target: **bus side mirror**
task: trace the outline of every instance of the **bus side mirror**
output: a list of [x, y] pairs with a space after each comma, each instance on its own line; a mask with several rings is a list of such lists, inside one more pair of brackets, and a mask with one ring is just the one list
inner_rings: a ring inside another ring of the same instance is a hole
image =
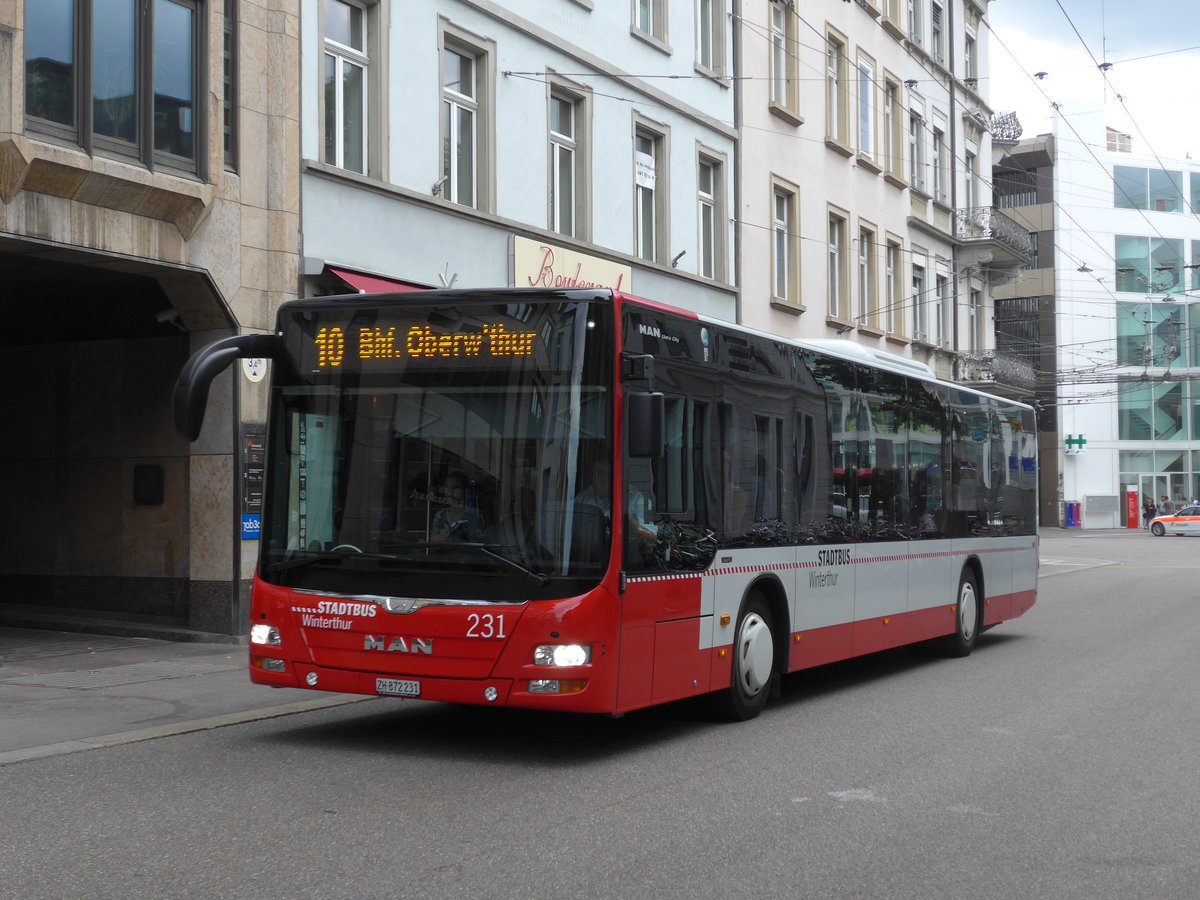
[[280, 359], [283, 354], [283, 344], [275, 334], [253, 334], [225, 338], [200, 349], [185, 364], [177, 380], [174, 392], [174, 416], [176, 430], [181, 437], [190, 442], [196, 440], [201, 430], [211, 383], [234, 360], [240, 358], [259, 358]]
[[659, 458], [665, 453], [665, 399], [663, 394], [659, 392], [627, 394], [625, 400], [625, 428], [628, 439], [628, 455], [633, 458]]

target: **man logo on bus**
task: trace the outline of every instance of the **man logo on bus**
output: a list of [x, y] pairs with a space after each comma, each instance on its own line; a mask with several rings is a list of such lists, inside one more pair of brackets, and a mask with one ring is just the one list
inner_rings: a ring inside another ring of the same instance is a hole
[[432, 639], [394, 637], [389, 640], [386, 636], [378, 637], [371, 635], [364, 635], [364, 651], [396, 652], [403, 653], [433, 655], [433, 643]]

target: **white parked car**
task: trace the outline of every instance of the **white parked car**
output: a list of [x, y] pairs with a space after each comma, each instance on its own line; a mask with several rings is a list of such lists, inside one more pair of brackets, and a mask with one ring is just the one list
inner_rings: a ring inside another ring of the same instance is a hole
[[1179, 535], [1195, 534], [1200, 535], [1200, 506], [1189, 506], [1172, 513], [1155, 517], [1150, 521], [1150, 532], [1156, 536], [1162, 536], [1168, 533]]

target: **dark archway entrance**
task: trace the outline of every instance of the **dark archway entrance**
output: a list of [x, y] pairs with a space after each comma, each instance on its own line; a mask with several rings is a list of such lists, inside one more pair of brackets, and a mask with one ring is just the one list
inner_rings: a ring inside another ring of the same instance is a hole
[[221, 321], [223, 305], [203, 275], [123, 258], [15, 241], [0, 242], [0, 273], [4, 286], [0, 340], [0, 419], [6, 426], [0, 449], [5, 497], [0, 517], [0, 620], [33, 624], [109, 623], [232, 633], [231, 607], [236, 605], [236, 580], [231, 566], [225, 611], [199, 622], [195, 608], [214, 609], [212, 585], [197, 591], [191, 576], [191, 501], [190, 448], [173, 433], [170, 401], [174, 379], [189, 353], [188, 318], [197, 318], [182, 297], [209, 310], [198, 318]]

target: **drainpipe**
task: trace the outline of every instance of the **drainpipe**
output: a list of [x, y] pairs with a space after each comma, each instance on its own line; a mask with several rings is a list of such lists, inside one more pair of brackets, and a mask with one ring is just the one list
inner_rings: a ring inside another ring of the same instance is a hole
[[[945, 5], [947, 20], [947, 62], [951, 75], [949, 80], [950, 94], [950, 139], [951, 160], [955, 162], [955, 169], [958, 158], [958, 130], [963, 127], [961, 117], [957, 112], [957, 79], [955, 75], [954, 52], [956, 33], [954, 26], [954, 2]], [[951, 350], [956, 357], [959, 352], [959, 294], [960, 290], [959, 277], [959, 239], [957, 233], [957, 218], [958, 202], [957, 177], [951, 177], [952, 233], [952, 335]], [[954, 364], [952, 359], [950, 368], [953, 372]]]
[[742, 150], [741, 146], [742, 126], [742, 83], [740, 79], [742, 50], [741, 24], [742, 0], [734, 0], [732, 23], [732, 59], [734, 120], [735, 136], [733, 172], [734, 231], [733, 254], [735, 297], [735, 323], [742, 324], [743, 319], [742, 242], [742, 229], [740, 219], [742, 209], [741, 198]]

